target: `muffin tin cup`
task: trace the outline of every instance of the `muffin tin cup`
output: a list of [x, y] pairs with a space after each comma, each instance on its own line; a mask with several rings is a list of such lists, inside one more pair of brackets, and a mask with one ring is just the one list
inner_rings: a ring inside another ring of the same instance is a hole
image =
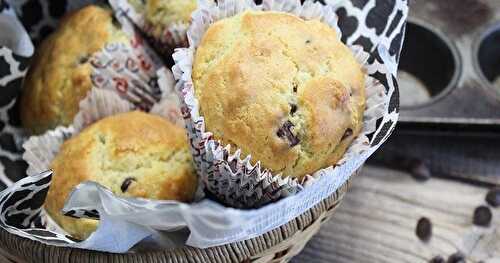
[[147, 22], [143, 14], [137, 11], [131, 3], [127, 0], [110, 0], [109, 3], [117, 14], [125, 14], [149, 39], [152, 44], [165, 58], [169, 58], [174, 51], [175, 48], [188, 46], [187, 33], [189, 26], [189, 24], [178, 22], [165, 28], [158, 38], [153, 33], [153, 25]]
[[434, 30], [423, 22], [415, 19], [409, 19], [406, 26], [405, 49], [402, 50], [399, 68], [400, 75], [401, 107], [403, 109], [421, 108], [430, 105], [447, 96], [455, 87], [459, 77], [460, 67], [460, 63], [456, 49], [450, 41], [440, 33]]
[[500, 99], [500, 27], [500, 23], [497, 22], [486, 31], [477, 44], [476, 50], [477, 58], [475, 61], [475, 67], [482, 82], [485, 86], [492, 90], [496, 97]]
[[[234, 16], [247, 10], [265, 10], [280, 11], [294, 14], [306, 19], [319, 19], [337, 31], [340, 39], [340, 30], [337, 25], [337, 17], [332, 6], [325, 6], [307, 1], [302, 6], [299, 1], [287, 0], [265, 0], [262, 5], [256, 5], [251, 1], [220, 1], [216, 4], [207, 2], [199, 3], [198, 9], [194, 12], [192, 24], [188, 32], [190, 43], [190, 48], [178, 49], [173, 56], [175, 63], [173, 70], [177, 83], [176, 87], [182, 101], [181, 110], [184, 116], [197, 171], [203, 182], [206, 190], [222, 202], [231, 206], [242, 208], [255, 208], [297, 193], [321, 177], [328, 177], [333, 191], [347, 180], [387, 137], [397, 120], [398, 114], [394, 107], [389, 105], [397, 88], [396, 79], [390, 74], [394, 74], [398, 64], [388, 58], [384, 48], [378, 48], [378, 59], [367, 61], [371, 54], [366, 53], [361, 46], [349, 45], [357, 59], [367, 72], [365, 89], [367, 98], [367, 106], [364, 114], [363, 129], [361, 133], [348, 149], [341, 160], [336, 164], [306, 176], [301, 180], [276, 174], [262, 166], [258, 160], [252, 160], [251, 156], [241, 156], [241, 149], [231, 149], [231, 145], [224, 145], [213, 138], [211, 133], [205, 129], [205, 122], [199, 111], [198, 102], [196, 98], [191, 77], [194, 54], [205, 32], [212, 23], [223, 18]], [[388, 78], [383, 84], [371, 76], [378, 74]], [[326, 197], [325, 193], [316, 193], [315, 199]], [[378, 135], [369, 138], [374, 133]], [[295, 204], [301, 206], [305, 204]]]

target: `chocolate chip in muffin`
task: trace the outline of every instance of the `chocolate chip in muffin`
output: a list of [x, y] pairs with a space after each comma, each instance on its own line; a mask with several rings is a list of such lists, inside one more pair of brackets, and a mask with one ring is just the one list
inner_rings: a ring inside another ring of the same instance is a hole
[[293, 82], [292, 86], [293, 84], [293, 92], [296, 93], [298, 88], [298, 84], [295, 82]]
[[474, 211], [473, 219], [473, 223], [474, 225], [486, 227], [490, 225], [492, 218], [492, 213], [489, 207], [485, 206], [478, 206]]
[[85, 55], [81, 57], [80, 57], [78, 62], [79, 64], [83, 64], [87, 63], [90, 57], [89, 55]]
[[114, 16], [110, 16], [112, 17], [112, 23], [114, 27], [120, 29], [122, 28], [122, 24], [120, 23], [116, 17], [117, 16], [112, 15]]
[[348, 128], [344, 133], [344, 134], [341, 139], [342, 140], [343, 140], [349, 137], [353, 134], [353, 130], [350, 128]]
[[293, 147], [297, 145], [300, 141], [292, 132], [293, 127], [294, 127], [293, 123], [288, 120], [289, 121], [286, 121], [278, 131], [277, 134], [277, 136], [281, 138], [285, 138], [288, 140], [290, 147]]
[[137, 181], [136, 179], [132, 177], [129, 177], [125, 179], [121, 186], [121, 190], [122, 192], [126, 192], [129, 187], [131, 183]]
[[498, 188], [494, 188], [489, 191], [486, 196], [486, 202], [493, 207], [499, 207], [500, 205], [500, 188], [496, 187]]
[[445, 257], [443, 257], [439, 255], [434, 257], [428, 262], [431, 263], [444, 263], [446, 262], [444, 258]]
[[290, 108], [290, 113], [292, 116], [296, 113], [297, 109], [297, 105], [295, 104], [290, 104], [291, 110]]
[[432, 234], [432, 226], [431, 222], [428, 218], [424, 217], [423, 217], [418, 220], [415, 232], [418, 238], [423, 241], [427, 241], [431, 238]]
[[447, 263], [465, 263], [465, 255], [461, 252], [457, 252], [453, 254], [448, 258]]
[[311, 39], [310, 41], [309, 39], [305, 41], [306, 44], [310, 44], [311, 43]]

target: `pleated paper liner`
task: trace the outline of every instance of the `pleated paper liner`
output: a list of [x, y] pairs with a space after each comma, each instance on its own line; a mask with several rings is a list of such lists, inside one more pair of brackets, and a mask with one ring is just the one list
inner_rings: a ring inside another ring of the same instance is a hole
[[[377, 120], [393, 119], [392, 129], [398, 115], [390, 112], [388, 107], [391, 96], [395, 89], [396, 83], [387, 83], [383, 85], [368, 74], [377, 71], [381, 68], [385, 73], [397, 67], [394, 62], [383, 58], [382, 63], [368, 63], [370, 55], [364, 51], [362, 47], [354, 45], [349, 45], [357, 60], [364, 68], [367, 73], [365, 86], [366, 94], [366, 108], [364, 113], [363, 128], [361, 133], [348, 149], [342, 159], [336, 164], [306, 176], [304, 182], [290, 177], [283, 177], [279, 174], [275, 174], [261, 166], [259, 160], [252, 160], [251, 156], [241, 156], [241, 150], [232, 148], [213, 139], [211, 133], [205, 129], [205, 121], [199, 112], [199, 105], [194, 93], [193, 83], [191, 77], [194, 54], [205, 32], [210, 25], [223, 18], [234, 16], [247, 10], [265, 10], [280, 11], [294, 14], [305, 19], [318, 19], [336, 30], [340, 39], [340, 30], [337, 25], [337, 17], [332, 7], [307, 1], [302, 5], [300, 1], [288, 0], [264, 0], [262, 5], [256, 5], [251, 1], [242, 1], [229, 0], [220, 1], [216, 4], [209, 2], [200, 2], [197, 10], [193, 14], [193, 21], [188, 33], [190, 44], [190, 48], [178, 49], [174, 55], [175, 64], [173, 71], [178, 82], [177, 86], [182, 102], [182, 111], [186, 120], [190, 139], [198, 173], [201, 177], [207, 190], [221, 201], [235, 207], [258, 207], [294, 194], [302, 190], [305, 181], [311, 181], [326, 174], [331, 174], [333, 170], [359, 163], [358, 167], [368, 157], [365, 153], [374, 151], [379, 145], [372, 145], [367, 135], [374, 133], [381, 127], [376, 125]], [[345, 178], [348, 174], [337, 178]], [[345, 173], [352, 173], [351, 169]]]

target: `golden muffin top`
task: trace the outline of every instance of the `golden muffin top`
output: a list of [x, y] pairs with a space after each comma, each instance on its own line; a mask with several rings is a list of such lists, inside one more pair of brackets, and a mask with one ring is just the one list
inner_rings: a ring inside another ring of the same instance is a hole
[[189, 24], [191, 20], [191, 13], [197, 8], [197, 0], [147, 0], [145, 4], [136, 3], [141, 0], [133, 0], [132, 4], [137, 8], [139, 12], [144, 14], [146, 22], [153, 28], [153, 35], [159, 38], [165, 29], [174, 24], [182, 23]]
[[118, 28], [113, 23], [111, 11], [100, 7], [91, 5], [66, 15], [61, 21], [57, 30], [45, 39], [37, 49], [29, 70], [23, 84], [23, 94], [21, 100], [21, 119], [24, 126], [33, 133], [38, 134], [61, 125], [69, 125], [78, 111], [80, 102], [91, 88], [91, 67], [89, 59], [92, 54], [103, 49], [107, 42], [128, 42], [126, 35]]
[[80, 238], [87, 238], [95, 229], [97, 222], [86, 219], [75, 219], [65, 216], [60, 213], [66, 199], [75, 186], [85, 181], [94, 181], [108, 188], [115, 194], [119, 196], [138, 197], [163, 200], [175, 200], [187, 202], [193, 200], [197, 185], [197, 178], [193, 167], [185, 130], [158, 116], [136, 111], [112, 116], [101, 120], [88, 127], [72, 138], [64, 142], [58, 154], [51, 164], [54, 173], [48, 195], [46, 200], [45, 207], [58, 224], [71, 234]]
[[199, 102], [201, 116], [205, 117], [206, 129], [214, 134], [214, 138], [242, 149], [244, 155], [250, 154], [254, 162], [259, 161], [266, 168], [286, 176], [301, 177], [336, 163], [362, 128], [363, 113], [365, 108], [365, 73], [349, 48], [342, 43], [333, 29], [318, 20], [306, 21], [294, 15], [278, 12], [248, 11], [236, 16], [218, 21], [209, 27], [196, 51], [192, 76], [196, 96]]

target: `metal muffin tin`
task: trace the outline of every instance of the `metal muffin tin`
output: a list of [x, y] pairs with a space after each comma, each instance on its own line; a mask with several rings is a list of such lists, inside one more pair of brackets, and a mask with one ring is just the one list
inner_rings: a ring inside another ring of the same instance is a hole
[[400, 73], [401, 106], [400, 129], [410, 129], [425, 128], [433, 130], [450, 128], [456, 130], [458, 126], [462, 131], [491, 129], [500, 130], [500, 0], [441, 0], [437, 1], [410, 1], [410, 15], [406, 33], [404, 47], [401, 54]]

